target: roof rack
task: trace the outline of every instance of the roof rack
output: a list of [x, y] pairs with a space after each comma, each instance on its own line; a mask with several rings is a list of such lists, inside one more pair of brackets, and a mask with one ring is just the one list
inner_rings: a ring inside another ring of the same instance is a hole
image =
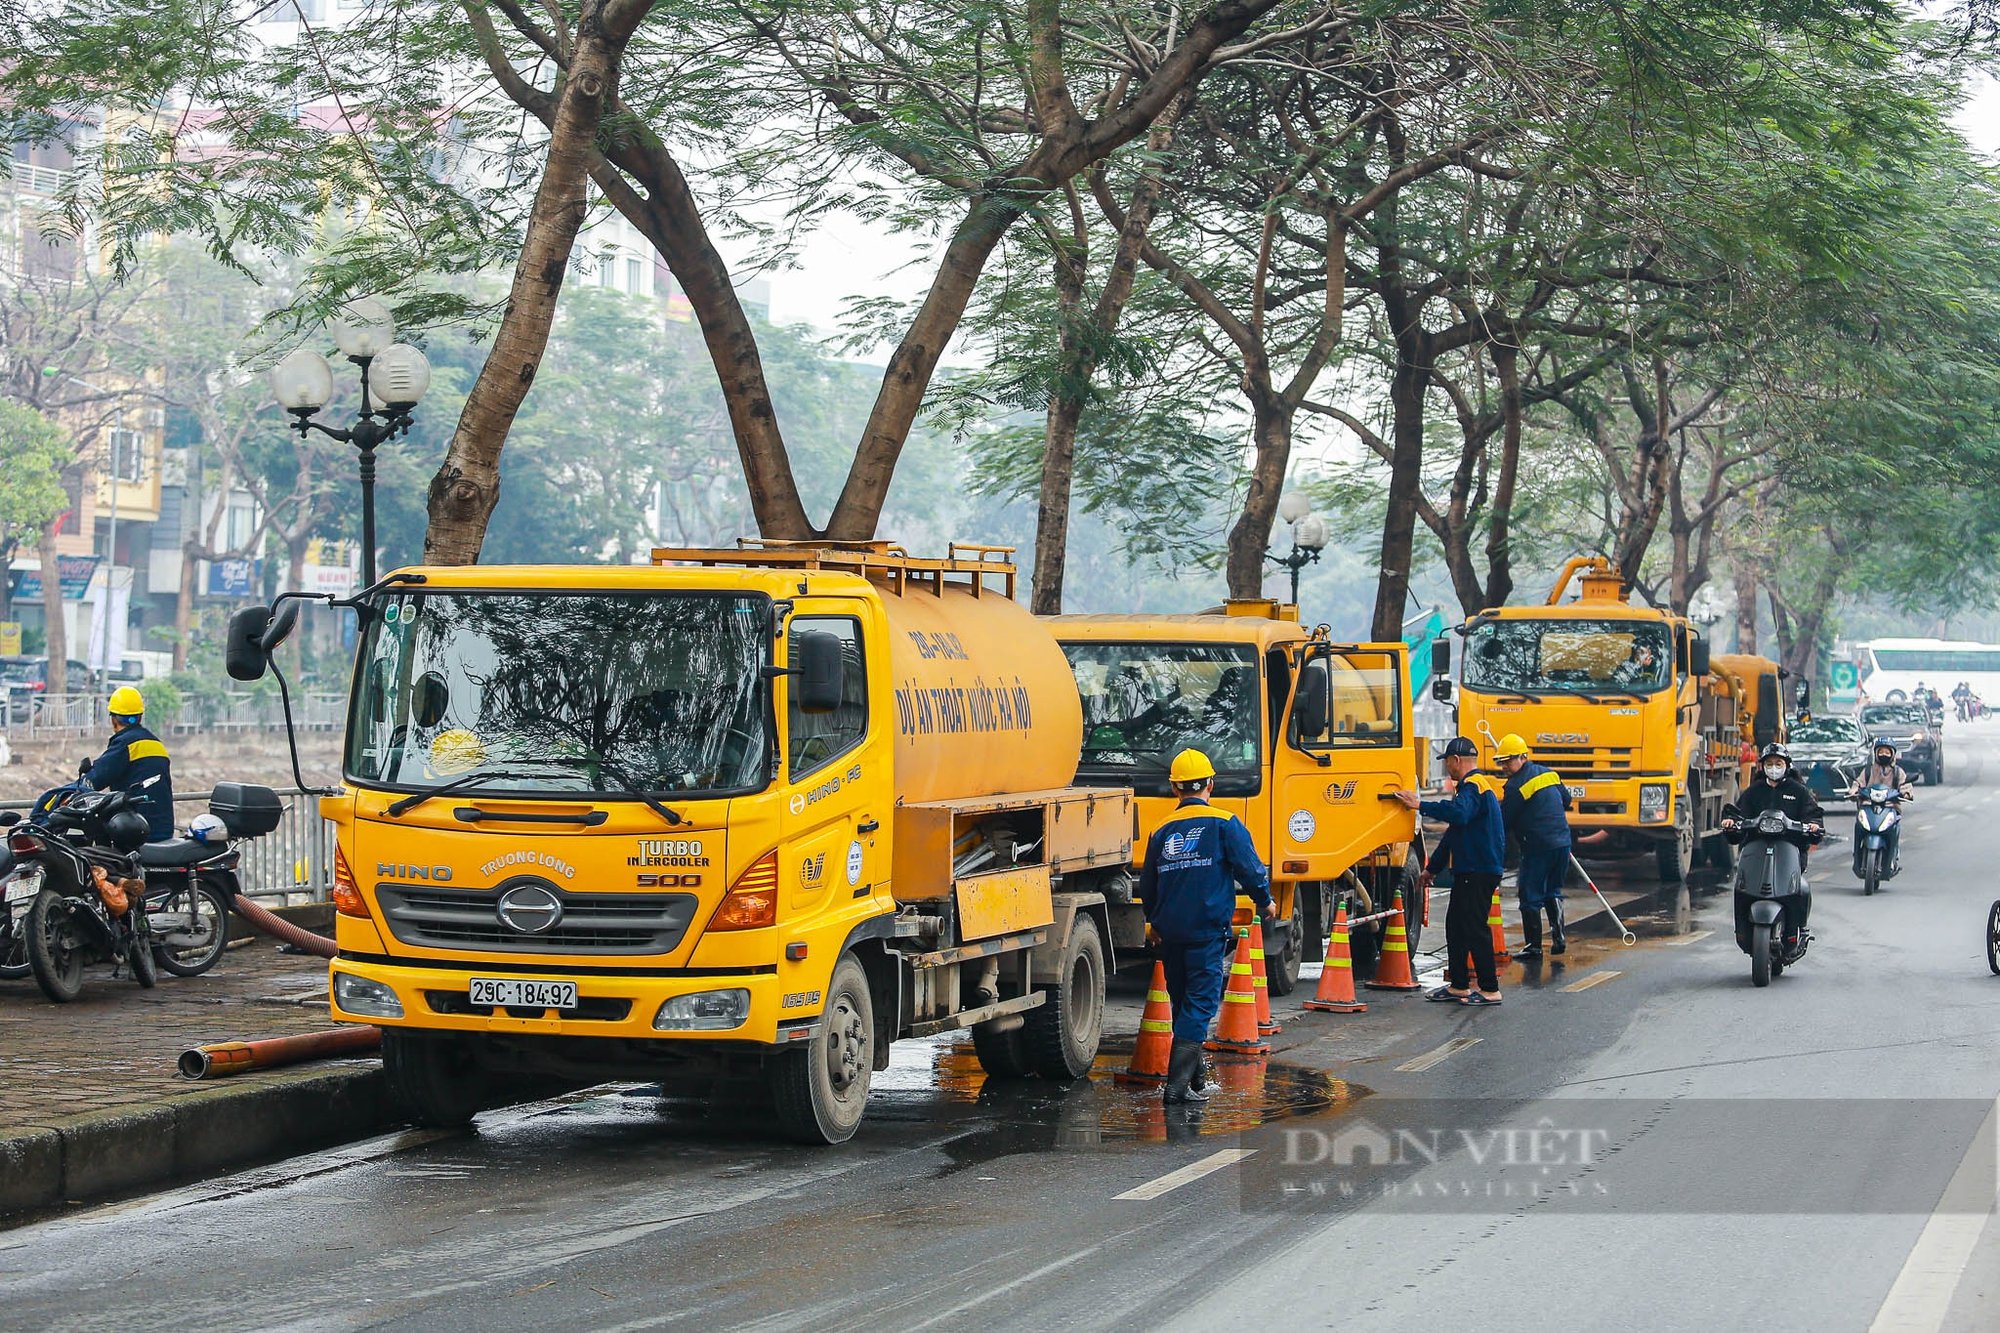
[[[1017, 567], [1012, 560], [1016, 547], [951, 541], [946, 559], [912, 558], [902, 546], [882, 541], [778, 540], [739, 538], [735, 547], [715, 548], [655, 547], [651, 556], [653, 564], [680, 563], [716, 567], [847, 571], [884, 584], [897, 596], [913, 588], [941, 596], [947, 585], [960, 587], [977, 597], [990, 590], [1012, 600], [1016, 592]], [[987, 587], [987, 578], [1000, 579], [1000, 587]]]

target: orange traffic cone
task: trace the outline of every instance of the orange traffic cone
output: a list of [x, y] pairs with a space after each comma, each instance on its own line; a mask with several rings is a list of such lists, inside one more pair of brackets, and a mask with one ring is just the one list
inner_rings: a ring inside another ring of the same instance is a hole
[[1250, 939], [1247, 932], [1239, 935], [1235, 956], [1232, 962], [1215, 1037], [1205, 1043], [1206, 1049], [1224, 1054], [1267, 1055], [1271, 1047], [1262, 1038], [1257, 1025], [1255, 991], [1250, 951]]
[[1489, 913], [1488, 923], [1497, 967], [1511, 962], [1511, 956], [1507, 948], [1502, 911], [1502, 901], [1499, 889], [1496, 885]]
[[1142, 1014], [1139, 1033], [1132, 1060], [1127, 1070], [1116, 1073], [1115, 1081], [1121, 1084], [1157, 1084], [1166, 1080], [1172, 1043], [1171, 1006], [1167, 992], [1163, 963], [1156, 961]]
[[1403, 914], [1404, 910], [1401, 892], [1397, 890], [1392, 901], [1392, 915], [1387, 918], [1374, 978], [1366, 983], [1367, 988], [1396, 991], [1412, 991], [1421, 989], [1414, 978]]
[[1366, 1012], [1367, 1005], [1358, 1002], [1354, 986], [1346, 911], [1344, 900], [1337, 906], [1331, 942], [1315, 996], [1305, 1001], [1303, 1007], [1310, 1010], [1341, 1013]]
[[1250, 954], [1259, 1033], [1267, 1036], [1281, 1031], [1281, 1026], [1274, 1020], [1270, 1006], [1267, 968], [1260, 924], [1254, 919], [1247, 928], [1250, 942]]

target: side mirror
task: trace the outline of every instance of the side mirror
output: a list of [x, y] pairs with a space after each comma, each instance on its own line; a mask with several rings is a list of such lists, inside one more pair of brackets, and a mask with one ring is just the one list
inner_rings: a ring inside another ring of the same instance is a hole
[[805, 632], [798, 636], [795, 645], [799, 664], [793, 675], [793, 698], [802, 713], [821, 714], [832, 712], [840, 706], [845, 696], [845, 662], [842, 640], [834, 634], [822, 632]]
[[230, 678], [247, 683], [261, 679], [268, 669], [268, 653], [262, 643], [272, 621], [271, 608], [263, 606], [250, 606], [237, 612], [230, 618], [225, 647], [225, 669]]
[[286, 641], [293, 631], [299, 618], [301, 603], [296, 600], [287, 600], [280, 603], [270, 616], [268, 625], [260, 637], [260, 645], [267, 657]]
[[1707, 639], [1697, 636], [1690, 641], [1690, 670], [1694, 676], [1703, 676], [1710, 673], [1710, 646]]
[[1452, 700], [1454, 691], [1453, 682], [1448, 678], [1441, 676], [1432, 682], [1431, 695], [1434, 700], [1443, 704], [1449, 704]]
[[1439, 637], [1431, 643], [1431, 671], [1434, 676], [1448, 676], [1451, 668], [1451, 648], [1449, 640]]
[[22, 816], [19, 811], [10, 810], [0, 813], [0, 827], [11, 827], [21, 821]]
[[1325, 735], [1328, 727], [1328, 680], [1326, 668], [1323, 664], [1317, 669], [1307, 669], [1301, 673], [1295, 694], [1292, 715], [1302, 739], [1316, 739]]

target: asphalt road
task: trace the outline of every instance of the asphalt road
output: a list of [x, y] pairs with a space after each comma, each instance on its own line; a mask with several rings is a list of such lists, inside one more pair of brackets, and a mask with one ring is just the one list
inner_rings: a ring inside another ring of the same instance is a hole
[[[1204, 1112], [1172, 1114], [1103, 1075], [1075, 1088], [986, 1085], [967, 1048], [944, 1042], [903, 1045], [854, 1143], [826, 1151], [774, 1144], [747, 1108], [703, 1108], [644, 1089], [602, 1090], [489, 1115], [468, 1135], [404, 1134], [193, 1187], [0, 1232], [0, 1328], [287, 1328], [1018, 1327], [1463, 1326], [1488, 1331], [1557, 1328], [2000, 1328], [2000, 1226], [1994, 1219], [2000, 1071], [2000, 984], [1983, 959], [1985, 908], [2000, 890], [2000, 723], [1953, 728], [1949, 785], [1919, 792], [1906, 832], [1904, 874], [1868, 899], [1848, 872], [1847, 816], [1814, 864], [1816, 944], [1803, 962], [1760, 992], [1732, 940], [1728, 896], [1706, 882], [1626, 908], [1642, 942], [1620, 948], [1602, 918], [1561, 963], [1505, 973], [1506, 1005], [1478, 1012], [1374, 993], [1366, 1015], [1306, 1015], [1284, 1000], [1271, 1064], [1229, 1070], [1229, 1087]], [[1606, 889], [1644, 887], [1641, 862], [1597, 866]]]

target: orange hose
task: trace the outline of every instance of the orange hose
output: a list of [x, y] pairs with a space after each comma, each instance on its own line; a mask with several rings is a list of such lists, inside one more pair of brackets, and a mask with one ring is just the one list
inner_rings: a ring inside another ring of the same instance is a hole
[[331, 959], [337, 954], [335, 940], [306, 930], [273, 914], [242, 894], [237, 894], [234, 905], [236, 912], [259, 930], [316, 956]]
[[212, 1078], [317, 1059], [366, 1054], [380, 1048], [381, 1030], [372, 1026], [358, 1025], [336, 1029], [258, 1041], [218, 1043], [186, 1050], [177, 1061], [180, 1074], [191, 1079]]

